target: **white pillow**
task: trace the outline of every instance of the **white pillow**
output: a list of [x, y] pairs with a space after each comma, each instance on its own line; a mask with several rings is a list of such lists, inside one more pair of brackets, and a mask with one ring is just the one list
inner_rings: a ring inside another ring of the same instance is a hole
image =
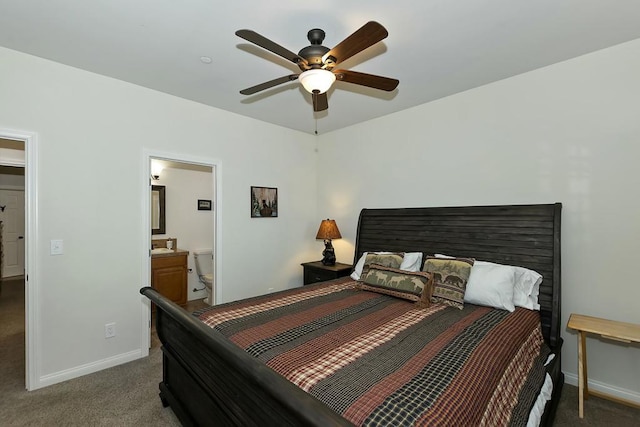
[[[481, 265], [494, 265], [509, 268], [513, 270], [513, 305], [533, 310], [540, 310], [540, 306], [538, 302], [539, 288], [543, 278], [540, 274], [535, 271], [527, 269], [523, 267], [498, 264], [484, 261], [476, 261], [472, 269], [469, 281], [470, 283], [473, 276], [474, 267]], [[439, 254], [435, 254], [436, 257], [445, 258], [451, 258], [450, 256]], [[467, 293], [469, 288], [469, 282], [467, 284]], [[486, 305], [495, 306], [490, 304], [481, 304]], [[467, 300], [465, 292], [465, 301]]]
[[516, 280], [514, 288], [514, 305], [526, 308], [533, 310], [540, 310], [540, 305], [538, 302], [539, 288], [543, 279], [542, 275], [535, 271], [527, 269], [523, 267], [514, 267]]
[[513, 299], [514, 295], [515, 271], [513, 267], [479, 261], [476, 261], [471, 269], [471, 271], [464, 296], [464, 301], [472, 304], [488, 306], [513, 312], [515, 308]]
[[[416, 272], [420, 271], [421, 266], [422, 262], [422, 252], [416, 252], [414, 253], [404, 253], [404, 257], [399, 269], [412, 272]], [[354, 280], [360, 280], [361, 274], [364, 267], [365, 262], [368, 252], [364, 252], [356, 264], [352, 273], [350, 277]], [[398, 252], [374, 252], [377, 254], [387, 254], [396, 253]]]
[[423, 252], [412, 252], [414, 253], [409, 252], [404, 254], [403, 262], [401, 263], [400, 270], [403, 270], [411, 272], [419, 272], [422, 266], [422, 262]]
[[450, 259], [454, 259], [457, 257], [441, 254], [435, 254], [433, 255], [437, 258]]

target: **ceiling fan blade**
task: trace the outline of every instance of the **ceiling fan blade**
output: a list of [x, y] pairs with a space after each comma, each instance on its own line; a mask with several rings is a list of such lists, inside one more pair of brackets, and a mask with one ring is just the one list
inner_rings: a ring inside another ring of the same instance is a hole
[[296, 64], [302, 63], [307, 64], [306, 60], [295, 53], [270, 40], [263, 36], [251, 30], [242, 29], [235, 32], [236, 35], [267, 50], [280, 56]]
[[298, 74], [293, 74], [291, 75], [285, 76], [262, 83], [255, 86], [244, 89], [240, 91], [241, 94], [246, 95], [250, 95], [268, 89], [272, 87], [292, 81], [298, 79]]
[[392, 91], [399, 85], [399, 80], [391, 78], [368, 74], [347, 70], [333, 70], [337, 80], [369, 87], [386, 91]]
[[342, 62], [356, 54], [364, 50], [382, 40], [388, 36], [387, 30], [380, 24], [374, 21], [370, 21], [345, 39], [324, 55], [322, 59], [323, 63], [332, 56], [335, 64]]
[[313, 107], [315, 112], [323, 111], [328, 109], [328, 99], [327, 94], [326, 92], [322, 93], [317, 93], [313, 92], [312, 95], [313, 103]]

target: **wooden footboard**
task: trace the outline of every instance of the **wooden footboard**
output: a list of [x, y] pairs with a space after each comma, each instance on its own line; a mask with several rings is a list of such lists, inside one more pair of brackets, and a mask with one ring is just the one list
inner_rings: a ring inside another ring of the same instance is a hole
[[221, 425], [336, 426], [351, 426], [352, 424], [337, 414], [323, 403], [294, 385], [234, 345], [213, 329], [209, 328], [193, 316], [148, 286], [139, 291], [156, 304], [156, 329], [163, 346], [163, 379], [160, 385], [160, 396], [164, 405], [170, 405], [176, 415], [185, 426]]

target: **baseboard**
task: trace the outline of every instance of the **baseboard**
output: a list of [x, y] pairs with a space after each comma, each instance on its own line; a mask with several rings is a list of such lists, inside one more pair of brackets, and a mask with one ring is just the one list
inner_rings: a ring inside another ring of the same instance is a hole
[[[593, 390], [605, 394], [640, 405], [640, 393], [592, 380], [588, 380], [588, 384], [589, 390]], [[565, 383], [578, 387], [578, 376], [575, 374], [565, 372]]]
[[143, 357], [142, 351], [138, 349], [130, 352], [121, 354], [97, 361], [51, 374], [45, 375], [40, 377], [37, 384], [31, 390], [49, 386], [58, 383], [96, 372], [125, 363], [138, 359]]

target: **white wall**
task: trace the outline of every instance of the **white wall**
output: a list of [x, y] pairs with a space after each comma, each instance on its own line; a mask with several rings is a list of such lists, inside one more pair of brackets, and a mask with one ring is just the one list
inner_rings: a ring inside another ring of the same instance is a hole
[[[359, 210], [364, 207], [388, 207], [546, 203], [563, 202], [562, 235], [562, 334], [564, 338], [563, 367], [569, 382], [576, 384], [577, 362], [576, 334], [565, 329], [568, 316], [573, 312], [630, 322], [640, 323], [640, 288], [636, 281], [637, 246], [640, 235], [640, 210], [638, 162], [640, 155], [640, 40], [631, 42], [479, 88], [359, 125], [320, 136], [318, 164], [332, 164], [332, 171], [319, 180], [318, 214], [335, 218], [345, 239], [334, 242], [338, 259], [347, 262], [352, 260], [354, 235]], [[589, 377], [597, 388], [640, 402], [640, 346], [630, 346], [588, 338]]]
[[[38, 299], [37, 306], [29, 308], [37, 311], [36, 387], [67, 379], [142, 355], [141, 297], [138, 293], [146, 267], [144, 255], [149, 249], [143, 242], [143, 182], [147, 177], [140, 171], [145, 150], [182, 153], [188, 156], [218, 159], [221, 163], [222, 209], [222, 281], [224, 302], [264, 293], [268, 287], [295, 287], [303, 281], [299, 262], [306, 261], [313, 250], [313, 242], [308, 238], [317, 226], [316, 213], [316, 186], [315, 137], [228, 113], [199, 104], [6, 49], [0, 49], [0, 128], [33, 132], [38, 135], [37, 236]], [[249, 216], [249, 189], [252, 184], [279, 187], [279, 218], [270, 220], [251, 220]], [[64, 256], [49, 256], [49, 239], [64, 239]], [[117, 337], [104, 339], [104, 324], [116, 322]]]
[[25, 180], [24, 171], [25, 159], [24, 142], [0, 138], [0, 188], [9, 189], [25, 189]]
[[[153, 235], [152, 238], [177, 238], [178, 248], [189, 251], [188, 262], [189, 273], [188, 278], [188, 300], [192, 300], [206, 297], [206, 292], [202, 283], [200, 283], [196, 272], [195, 263], [193, 254], [194, 250], [214, 248], [214, 210], [204, 211], [197, 210], [197, 199], [214, 200], [212, 172], [208, 172], [177, 167], [165, 167], [160, 176], [159, 180], [152, 183], [156, 185], [164, 185], [166, 201], [166, 235]], [[203, 290], [194, 292], [194, 288]]]
[[24, 166], [25, 162], [24, 142], [6, 139], [0, 137], [0, 164], [4, 165], [15, 166]]
[[[7, 189], [25, 189], [25, 178], [24, 174], [6, 173], [2, 172], [6, 170], [0, 167], [0, 188]], [[19, 168], [22, 169], [22, 173], [24, 168]]]

